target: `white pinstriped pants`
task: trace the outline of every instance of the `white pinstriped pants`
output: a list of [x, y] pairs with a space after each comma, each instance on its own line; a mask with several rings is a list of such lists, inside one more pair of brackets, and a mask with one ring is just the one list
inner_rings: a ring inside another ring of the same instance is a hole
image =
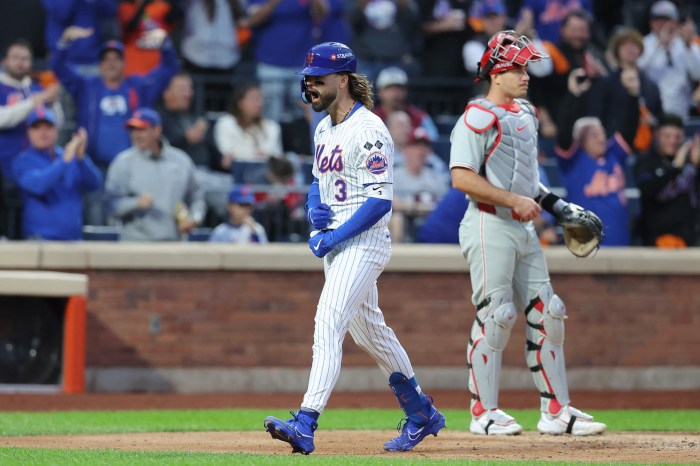
[[340, 245], [324, 258], [325, 282], [316, 311], [312, 364], [308, 388], [300, 407], [322, 413], [340, 374], [343, 340], [348, 330], [356, 343], [372, 357], [388, 380], [391, 373], [400, 372], [410, 378], [414, 375], [409, 358], [392, 329], [386, 325], [383, 315], [378, 305], [378, 292], [376, 282], [391, 257], [391, 241], [387, 228], [372, 228]]

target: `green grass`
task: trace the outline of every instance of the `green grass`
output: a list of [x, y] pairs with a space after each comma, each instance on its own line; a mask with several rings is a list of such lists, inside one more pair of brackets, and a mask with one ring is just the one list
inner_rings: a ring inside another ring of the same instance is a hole
[[[25, 412], [5, 413], [0, 414], [0, 436], [38, 435], [91, 434], [142, 432], [233, 431], [245, 431], [262, 430], [262, 420], [269, 414], [285, 419], [290, 415], [284, 410], [241, 409], [237, 410], [163, 410], [141, 411], [81, 411], [29, 413]], [[700, 410], [607, 410], [589, 412], [608, 425], [610, 431], [687, 431], [698, 432], [700, 428]], [[382, 430], [393, 429], [401, 418], [401, 412], [397, 410], [363, 409], [332, 409], [326, 411], [320, 420], [320, 429], [355, 430]], [[445, 410], [448, 429], [468, 430], [468, 418], [465, 410]], [[533, 430], [539, 415], [537, 410], [508, 410], [528, 430]]]
[[[268, 414], [287, 419], [288, 414], [285, 410], [163, 410], [141, 411], [81, 411], [28, 413], [24, 412], [0, 413], [0, 436], [37, 435], [98, 434], [111, 433], [149, 432], [224, 431], [262, 431], [262, 421]], [[490, 465], [499, 466], [514, 464], [530, 466], [540, 465], [543, 461], [504, 461], [432, 460], [388, 454], [384, 457], [328, 456], [225, 454], [185, 452], [154, 452], [99, 450], [78, 450], [0, 447], [0, 466], [83, 465], [243, 465], [280, 466], [293, 465], [391, 465]], [[590, 411], [595, 417], [608, 424], [609, 431], [663, 431], [700, 432], [700, 410], [661, 410], [651, 411], [629, 410]], [[394, 428], [401, 416], [400, 410], [357, 409], [330, 409], [321, 418], [320, 429], [385, 430]], [[466, 431], [468, 427], [467, 411], [463, 410], [445, 410], [449, 429]], [[509, 410], [527, 430], [533, 430], [539, 415], [537, 410]], [[546, 462], [553, 465], [587, 464], [568, 462]]]
[[[3, 466], [31, 466], [65, 465], [63, 464], [97, 466], [101, 465], [118, 466], [142, 465], [146, 466], [223, 465], [278, 466], [311, 465], [358, 466], [382, 466], [399, 465], [403, 466], [428, 465], [450, 466], [455, 465], [501, 466], [511, 464], [530, 466], [541, 465], [541, 461], [524, 461], [520, 462], [506, 461], [435, 460], [415, 459], [408, 458], [404, 455], [391, 455], [387, 458], [365, 458], [353, 456], [333, 456], [332, 460], [326, 456], [227, 454], [164, 452], [128, 452], [109, 450], [72, 450], [9, 448], [0, 448], [0, 461]], [[583, 463], [561, 462], [548, 462], [547, 465], [574, 465]]]

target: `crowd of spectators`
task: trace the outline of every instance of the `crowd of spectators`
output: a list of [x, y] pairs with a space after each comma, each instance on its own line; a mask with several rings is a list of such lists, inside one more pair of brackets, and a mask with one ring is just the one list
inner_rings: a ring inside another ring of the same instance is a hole
[[[400, 242], [457, 243], [456, 227], [469, 201], [451, 188], [448, 167], [450, 130], [458, 115], [432, 114], [412, 96], [413, 83], [464, 82], [473, 98], [486, 91], [472, 82], [489, 36], [509, 27], [528, 37], [552, 58], [532, 65], [529, 98], [538, 109], [543, 180], [550, 176], [565, 198], [597, 213], [606, 225], [604, 246], [687, 247], [700, 241], [699, 187], [700, 122], [700, 41], [695, 21], [700, 20], [700, 4], [683, 0], [272, 0], [30, 0], [0, 5], [0, 189], [0, 237], [18, 239], [80, 240], [84, 225], [113, 227], [123, 241], [188, 240], [196, 230], [211, 231], [210, 241], [240, 243], [302, 240], [307, 232], [303, 209], [312, 160], [311, 135], [321, 116], [300, 103], [297, 72], [308, 49], [317, 42], [338, 41], [349, 44], [358, 56], [359, 70], [375, 84], [377, 114], [385, 121], [396, 144], [393, 239]], [[549, 218], [537, 221], [543, 245], [561, 241]], [[228, 104], [219, 108], [196, 105], [224, 92]]]

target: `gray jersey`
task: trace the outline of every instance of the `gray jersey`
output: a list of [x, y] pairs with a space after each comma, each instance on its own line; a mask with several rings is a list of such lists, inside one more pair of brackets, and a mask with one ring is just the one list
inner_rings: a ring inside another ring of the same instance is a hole
[[470, 169], [485, 176], [488, 181], [496, 187], [528, 197], [535, 198], [539, 192], [539, 176], [537, 160], [537, 139], [538, 123], [535, 110], [530, 104], [523, 100], [516, 99], [508, 110], [485, 99], [475, 99], [468, 105], [461, 119], [456, 123], [451, 135], [451, 144], [450, 167], [461, 167]]

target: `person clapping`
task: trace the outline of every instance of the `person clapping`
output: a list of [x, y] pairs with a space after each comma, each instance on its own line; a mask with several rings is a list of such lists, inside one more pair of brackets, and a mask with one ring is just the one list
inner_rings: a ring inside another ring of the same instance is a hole
[[22, 224], [22, 237], [26, 239], [80, 240], [82, 236], [82, 222], [83, 194], [101, 188], [104, 177], [86, 154], [87, 132], [81, 127], [72, 137], [63, 149], [56, 145], [58, 134], [56, 115], [49, 109], [39, 109], [30, 114], [27, 121], [30, 148], [20, 153], [13, 163], [13, 175], [21, 190], [24, 206], [24, 212]]

